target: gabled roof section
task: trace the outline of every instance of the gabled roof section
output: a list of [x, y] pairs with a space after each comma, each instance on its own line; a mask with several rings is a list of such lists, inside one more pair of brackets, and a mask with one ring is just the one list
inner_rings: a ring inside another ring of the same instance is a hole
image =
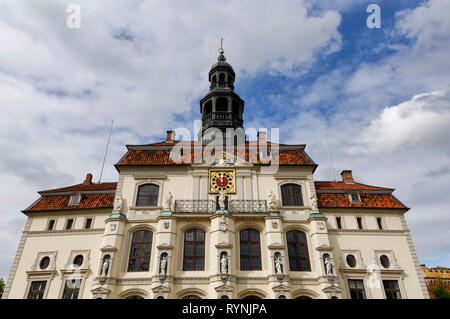
[[[46, 211], [69, 210], [87, 209], [112, 208], [117, 183], [92, 183], [92, 174], [87, 174], [85, 181], [83, 183], [61, 188], [51, 189], [37, 192], [42, 196], [30, 206], [22, 212], [24, 213], [31, 212]], [[78, 205], [69, 204], [70, 198], [73, 195], [81, 195], [81, 199]]]
[[[173, 143], [162, 142], [158, 143], [141, 145], [127, 145], [128, 152], [122, 157], [116, 165], [116, 169], [122, 166], [177, 166], [190, 165], [195, 162], [196, 157], [202, 159], [202, 152], [206, 146], [196, 142], [179, 142]], [[249, 162], [255, 165], [267, 165], [260, 158], [259, 150], [265, 147], [272, 152], [272, 164], [300, 166], [317, 166], [307, 154], [305, 151], [305, 145], [294, 145], [278, 144], [267, 142], [267, 145], [256, 142], [245, 142], [245, 161]], [[177, 163], [172, 160], [171, 155], [171, 151], [174, 146], [182, 146], [190, 148], [190, 159], [185, 156], [183, 163]], [[234, 150], [234, 155], [238, 156], [238, 151]]]

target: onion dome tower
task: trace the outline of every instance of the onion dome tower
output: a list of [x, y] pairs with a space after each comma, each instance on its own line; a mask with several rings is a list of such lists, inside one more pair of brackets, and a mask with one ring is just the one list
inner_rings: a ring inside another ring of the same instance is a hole
[[202, 115], [202, 126], [198, 137], [203, 139], [204, 143], [208, 143], [213, 137], [205, 131], [212, 127], [220, 129], [225, 137], [226, 128], [243, 128], [243, 122], [242, 118], [244, 109], [244, 102], [239, 95], [234, 92], [235, 73], [231, 65], [227, 63], [223, 48], [223, 38], [219, 50], [218, 62], [213, 65], [209, 73], [210, 90], [203, 99], [200, 100], [200, 111]]

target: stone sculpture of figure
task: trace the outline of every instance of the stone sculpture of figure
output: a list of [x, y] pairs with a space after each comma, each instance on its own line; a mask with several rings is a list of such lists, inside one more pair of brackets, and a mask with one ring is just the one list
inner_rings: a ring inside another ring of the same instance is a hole
[[114, 202], [114, 210], [117, 211], [121, 211], [122, 205], [122, 199], [120, 194], [117, 194], [115, 199]]
[[282, 266], [282, 261], [280, 257], [276, 257], [275, 262], [276, 273], [278, 274], [282, 274], [283, 273]]
[[167, 262], [167, 258], [166, 257], [162, 257], [160, 261], [160, 273], [161, 275], [165, 275], [166, 273]]
[[225, 210], [225, 196], [223, 191], [220, 191], [219, 200], [218, 199], [219, 203], [219, 207], [221, 211]]
[[331, 257], [326, 257], [325, 260], [326, 274], [333, 274], [333, 263], [330, 258]]
[[167, 210], [171, 210], [173, 196], [172, 191], [169, 191], [166, 197], [166, 200], [164, 209]]
[[223, 254], [220, 261], [220, 266], [221, 274], [227, 274], [227, 263], [228, 263], [226, 254]]
[[275, 196], [272, 191], [270, 191], [269, 196], [269, 209], [271, 210], [275, 210], [276, 208], [276, 200]]
[[108, 274], [110, 262], [110, 259], [109, 258], [105, 258], [102, 265], [102, 269], [101, 273], [103, 276], [107, 276]]
[[316, 196], [312, 195], [311, 195], [310, 199], [311, 205], [312, 210], [314, 211], [318, 210], [318, 207], [317, 200]]

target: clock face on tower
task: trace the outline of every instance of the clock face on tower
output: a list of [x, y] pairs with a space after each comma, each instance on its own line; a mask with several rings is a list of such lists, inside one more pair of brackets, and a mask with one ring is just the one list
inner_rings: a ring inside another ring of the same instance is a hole
[[224, 191], [224, 193], [233, 193], [235, 192], [234, 183], [234, 176], [235, 178], [234, 170], [211, 170], [210, 173], [210, 193], [219, 193], [220, 191]]

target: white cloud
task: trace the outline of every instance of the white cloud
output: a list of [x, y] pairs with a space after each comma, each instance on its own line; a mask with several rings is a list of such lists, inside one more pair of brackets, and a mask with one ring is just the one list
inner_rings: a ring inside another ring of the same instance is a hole
[[340, 48], [340, 15], [332, 11], [322, 11], [309, 16], [303, 1], [176, 1], [149, 1], [127, 0], [111, 2], [106, 0], [76, 2], [81, 5], [81, 29], [66, 28], [66, 1], [14, 1], [0, 2], [0, 36], [2, 43], [0, 54], [0, 104], [3, 115], [0, 119], [0, 176], [3, 202], [1, 211], [3, 223], [0, 227], [0, 233], [4, 244], [0, 248], [0, 277], [6, 277], [18, 242], [25, 217], [19, 213], [37, 198], [36, 191], [81, 182], [88, 171], [94, 173], [94, 179], [98, 178], [110, 120], [115, 121], [109, 157], [105, 166], [104, 180], [116, 180], [117, 174], [112, 165], [125, 153], [125, 144], [149, 142], [169, 129], [183, 126], [194, 118], [198, 118], [198, 100], [208, 91], [207, 72], [216, 59], [220, 36], [224, 37], [227, 58], [241, 78], [265, 72], [287, 75], [297, 74], [309, 68], [319, 52], [332, 52]]

